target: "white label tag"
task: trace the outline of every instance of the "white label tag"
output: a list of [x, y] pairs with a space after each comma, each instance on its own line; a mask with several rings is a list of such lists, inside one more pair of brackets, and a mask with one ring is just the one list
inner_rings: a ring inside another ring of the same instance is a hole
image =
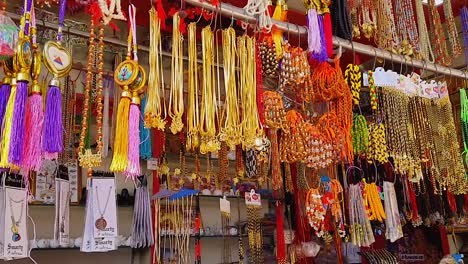
[[222, 198], [220, 198], [220, 211], [223, 213], [230, 214], [230, 201], [229, 201], [224, 197]]
[[153, 171], [158, 169], [158, 161], [159, 160], [151, 158], [153, 159], [151, 159], [147, 160], [147, 169], [149, 170], [153, 170]]
[[250, 192], [246, 192], [245, 195], [245, 201], [246, 205], [250, 205], [261, 206], [261, 195], [255, 192], [256, 191], [252, 189]]

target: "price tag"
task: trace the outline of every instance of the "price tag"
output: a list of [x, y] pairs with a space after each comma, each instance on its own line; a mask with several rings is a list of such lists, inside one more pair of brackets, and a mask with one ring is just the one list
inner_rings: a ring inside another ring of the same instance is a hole
[[252, 189], [250, 192], [246, 192], [245, 195], [245, 201], [246, 205], [250, 205], [261, 206], [261, 195], [255, 192], [256, 191]]
[[158, 168], [158, 160], [156, 159], [151, 159], [147, 160], [147, 169], [150, 170], [157, 170]]
[[230, 214], [230, 201], [229, 201], [224, 197], [222, 198], [220, 198], [220, 211], [223, 213]]

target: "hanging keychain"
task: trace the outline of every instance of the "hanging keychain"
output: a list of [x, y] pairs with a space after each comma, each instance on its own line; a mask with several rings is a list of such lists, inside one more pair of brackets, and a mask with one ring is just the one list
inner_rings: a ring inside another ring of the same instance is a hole
[[23, 147], [25, 131], [25, 107], [28, 90], [29, 76], [33, 53], [30, 38], [30, 27], [32, 0], [30, 0], [23, 2], [25, 3], [23, 16], [21, 20], [21, 28], [19, 36], [18, 44], [16, 48], [16, 54], [13, 58], [13, 68], [16, 75], [16, 79], [17, 83], [15, 93], [10, 96], [10, 100], [14, 100], [10, 106], [11, 114], [8, 121], [12, 123], [8, 125], [10, 129], [7, 136], [6, 142], [9, 142], [7, 158], [2, 155], [1, 164], [2, 162], [2, 167], [7, 167], [13, 164], [17, 166], [20, 164], [23, 152]]
[[[122, 172], [126, 170], [129, 162], [128, 157], [129, 129], [129, 113], [132, 95], [130, 89], [141, 84], [141, 78], [144, 75], [138, 75], [141, 68], [138, 64], [136, 41], [136, 36], [132, 35], [137, 33], [132, 31], [133, 26], [131, 24], [127, 42], [127, 55], [126, 60], [120, 63], [117, 67], [114, 76], [115, 82], [121, 86], [122, 91], [117, 113], [117, 121], [113, 151], [114, 151], [112, 162], [109, 169], [114, 172]], [[129, 9], [130, 16], [132, 14], [132, 10], [135, 12], [130, 4]], [[134, 24], [134, 19], [129, 22]], [[140, 76], [140, 81], [136, 81], [139, 76]], [[133, 49], [133, 60], [132, 57], [132, 47]]]
[[48, 158], [56, 158], [57, 154], [63, 151], [63, 134], [62, 111], [62, 97], [61, 95], [59, 78], [65, 77], [70, 72], [72, 65], [72, 59], [68, 50], [62, 46], [63, 36], [62, 31], [66, 9], [66, 0], [60, 0], [59, 11], [58, 31], [56, 41], [48, 41], [44, 46], [43, 52], [44, 64], [46, 67], [54, 76], [49, 85], [49, 89], [47, 93], [43, 136], [42, 149]]
[[146, 82], [146, 73], [143, 67], [138, 64], [136, 32], [136, 20], [135, 22], [136, 8], [132, 3], [129, 7], [129, 16], [133, 46], [133, 60], [137, 62], [138, 68], [138, 73], [134, 82], [130, 85], [131, 101], [129, 112], [128, 127], [128, 162], [124, 174], [128, 177], [134, 178], [140, 175], [141, 171], [139, 159], [139, 148], [140, 144], [139, 131], [139, 122], [141, 113], [139, 108], [141, 103], [140, 96]]

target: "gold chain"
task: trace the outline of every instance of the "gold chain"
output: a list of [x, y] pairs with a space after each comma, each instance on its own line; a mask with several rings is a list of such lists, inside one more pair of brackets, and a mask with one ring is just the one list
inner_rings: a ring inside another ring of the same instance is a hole
[[171, 88], [169, 102], [169, 115], [172, 120], [170, 127], [171, 132], [175, 134], [183, 130], [183, 126], [182, 117], [184, 112], [183, 91], [183, 38], [179, 31], [180, 17], [178, 11], [173, 17], [172, 51], [171, 76]]
[[[150, 47], [149, 58], [150, 70], [148, 78], [148, 98], [146, 106], [144, 110], [144, 117], [145, 127], [152, 128], [156, 128], [160, 130], [164, 130], [166, 123], [166, 106], [162, 107], [165, 101], [160, 99], [162, 94], [164, 99], [164, 80], [162, 72], [162, 50], [160, 28], [160, 19], [154, 7], [149, 11], [150, 15]], [[163, 114], [163, 109], [164, 107], [164, 117]]]
[[186, 146], [188, 151], [195, 151], [199, 146], [199, 133], [198, 129], [199, 123], [199, 114], [198, 89], [199, 91], [198, 82], [198, 66], [197, 62], [196, 29], [196, 23], [190, 23], [188, 27], [188, 90], [189, 100], [187, 114], [187, 141]]

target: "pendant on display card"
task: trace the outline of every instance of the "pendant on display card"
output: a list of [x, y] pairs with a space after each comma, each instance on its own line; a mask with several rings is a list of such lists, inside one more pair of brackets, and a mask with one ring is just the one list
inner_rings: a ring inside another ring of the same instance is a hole
[[58, 77], [63, 77], [67, 75], [70, 71], [72, 66], [72, 61], [71, 56], [67, 49], [66, 49], [58, 43], [54, 41], [49, 41], [44, 45], [43, 54], [44, 64], [49, 71]]
[[97, 219], [95, 223], [95, 226], [98, 230], [103, 231], [104, 231], [107, 226], [107, 221], [102, 217], [98, 219]]
[[21, 236], [19, 234], [18, 226], [17, 224], [13, 224], [11, 228], [12, 233], [13, 233], [12, 237], [12, 241], [15, 242], [17, 242], [21, 240]]
[[138, 76], [139, 70], [139, 66], [137, 62], [133, 60], [128, 59], [119, 64], [115, 72], [114, 77], [115, 82], [121, 86], [128, 86], [132, 84], [136, 79]]

